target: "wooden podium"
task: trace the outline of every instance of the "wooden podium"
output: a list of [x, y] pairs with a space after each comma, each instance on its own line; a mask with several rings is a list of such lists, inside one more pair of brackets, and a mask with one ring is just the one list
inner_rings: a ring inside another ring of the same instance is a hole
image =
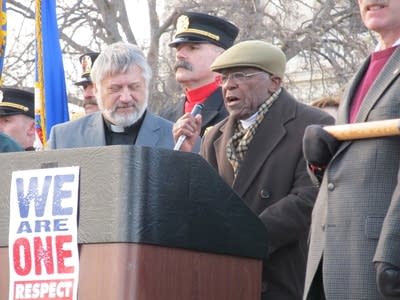
[[60, 150], [31, 153], [12, 153], [0, 154], [0, 288], [0, 299], [7, 299], [9, 278], [8, 251], [9, 201], [12, 171], [57, 167], [80, 166], [80, 178], [78, 239], [80, 246], [80, 273], [78, 298], [84, 300], [163, 300], [224, 300], [256, 300], [260, 299], [262, 262], [267, 252], [267, 238], [264, 226], [235, 193], [199, 155], [152, 148], [127, 146], [102, 147]]

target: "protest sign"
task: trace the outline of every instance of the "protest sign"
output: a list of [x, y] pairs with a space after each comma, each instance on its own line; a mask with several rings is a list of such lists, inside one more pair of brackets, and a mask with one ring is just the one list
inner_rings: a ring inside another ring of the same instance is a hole
[[9, 288], [9, 300], [26, 299], [35, 299], [76, 300], [79, 274], [79, 258], [77, 242], [77, 221], [79, 178], [79, 167], [58, 168], [18, 171], [12, 173], [10, 200], [9, 249], [10, 283]]

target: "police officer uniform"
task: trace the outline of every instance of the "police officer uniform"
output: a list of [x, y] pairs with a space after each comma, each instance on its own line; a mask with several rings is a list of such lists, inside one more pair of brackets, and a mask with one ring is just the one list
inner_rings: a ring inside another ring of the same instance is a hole
[[76, 83], [75, 81], [75, 85], [80, 86], [84, 86], [90, 84], [92, 84], [92, 81], [90, 77], [90, 72], [93, 64], [99, 55], [101, 53], [97, 52], [89, 52], [80, 56], [79, 59], [80, 65], [81, 63], [82, 73], [80, 78]]
[[[8, 87], [0, 87], [0, 118], [2, 117], [21, 114], [33, 119], [35, 119], [34, 102], [34, 93], [27, 91], [19, 89]], [[24, 150], [36, 150], [31, 146]]]
[[[209, 43], [214, 44], [224, 49], [231, 47], [240, 30], [235, 25], [221, 18], [214, 16], [196, 12], [185, 12], [177, 20], [177, 30], [174, 39], [169, 45], [174, 48], [183, 43]], [[206, 128], [216, 124], [225, 118], [228, 114], [225, 108], [221, 88], [217, 86], [208, 97], [201, 102], [204, 106], [202, 113], [202, 121], [201, 134], [202, 136]], [[188, 100], [188, 94], [191, 91], [185, 91], [185, 95], [180, 103], [176, 106], [160, 114], [173, 121], [175, 121], [184, 114], [184, 110], [185, 104]]]

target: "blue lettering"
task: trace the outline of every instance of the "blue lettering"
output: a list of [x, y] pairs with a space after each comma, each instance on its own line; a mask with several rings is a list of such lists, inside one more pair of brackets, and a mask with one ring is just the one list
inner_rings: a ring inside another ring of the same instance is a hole
[[26, 233], [33, 233], [32, 228], [35, 228], [34, 232], [36, 233], [45, 232], [53, 232], [68, 231], [68, 225], [67, 223], [68, 219], [56, 219], [52, 220], [45, 220], [25, 221], [21, 221], [17, 231], [17, 234]]
[[69, 220], [67, 219], [54, 219], [54, 231], [68, 231], [68, 228], [66, 223], [64, 222]]
[[36, 220], [35, 223], [35, 232], [49, 232], [51, 231], [50, 226], [50, 221], [48, 220]]
[[52, 178], [51, 176], [45, 176], [44, 181], [43, 187], [41, 195], [39, 195], [38, 186], [38, 177], [31, 177], [29, 183], [28, 191], [25, 194], [24, 187], [24, 183], [23, 178], [17, 178], [16, 181], [17, 195], [19, 208], [20, 218], [26, 218], [29, 214], [29, 210], [31, 202], [34, 202], [35, 210], [36, 217], [43, 217], [49, 190]]
[[62, 215], [72, 215], [73, 211], [73, 207], [63, 207], [62, 204], [62, 200], [65, 199], [71, 199], [72, 194], [72, 190], [63, 190], [63, 184], [69, 182], [73, 182], [74, 180], [74, 175], [72, 174], [67, 174], [65, 175], [56, 175], [54, 178], [54, 190], [53, 211], [52, 209], [53, 216]]
[[17, 231], [18, 235], [20, 233], [32, 233], [32, 230], [28, 221], [22, 221], [19, 226], [19, 227]]

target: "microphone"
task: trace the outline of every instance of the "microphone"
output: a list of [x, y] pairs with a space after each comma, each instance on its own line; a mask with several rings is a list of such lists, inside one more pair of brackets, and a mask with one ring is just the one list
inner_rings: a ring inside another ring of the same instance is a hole
[[[180, 135], [175, 145], [173, 150], [179, 150], [181, 147], [186, 138], [187, 138], [186, 135]], [[201, 113], [201, 112], [204, 107], [204, 105], [200, 104], [196, 104], [192, 110], [191, 113], [192, 116], [196, 116], [196, 115]]]

